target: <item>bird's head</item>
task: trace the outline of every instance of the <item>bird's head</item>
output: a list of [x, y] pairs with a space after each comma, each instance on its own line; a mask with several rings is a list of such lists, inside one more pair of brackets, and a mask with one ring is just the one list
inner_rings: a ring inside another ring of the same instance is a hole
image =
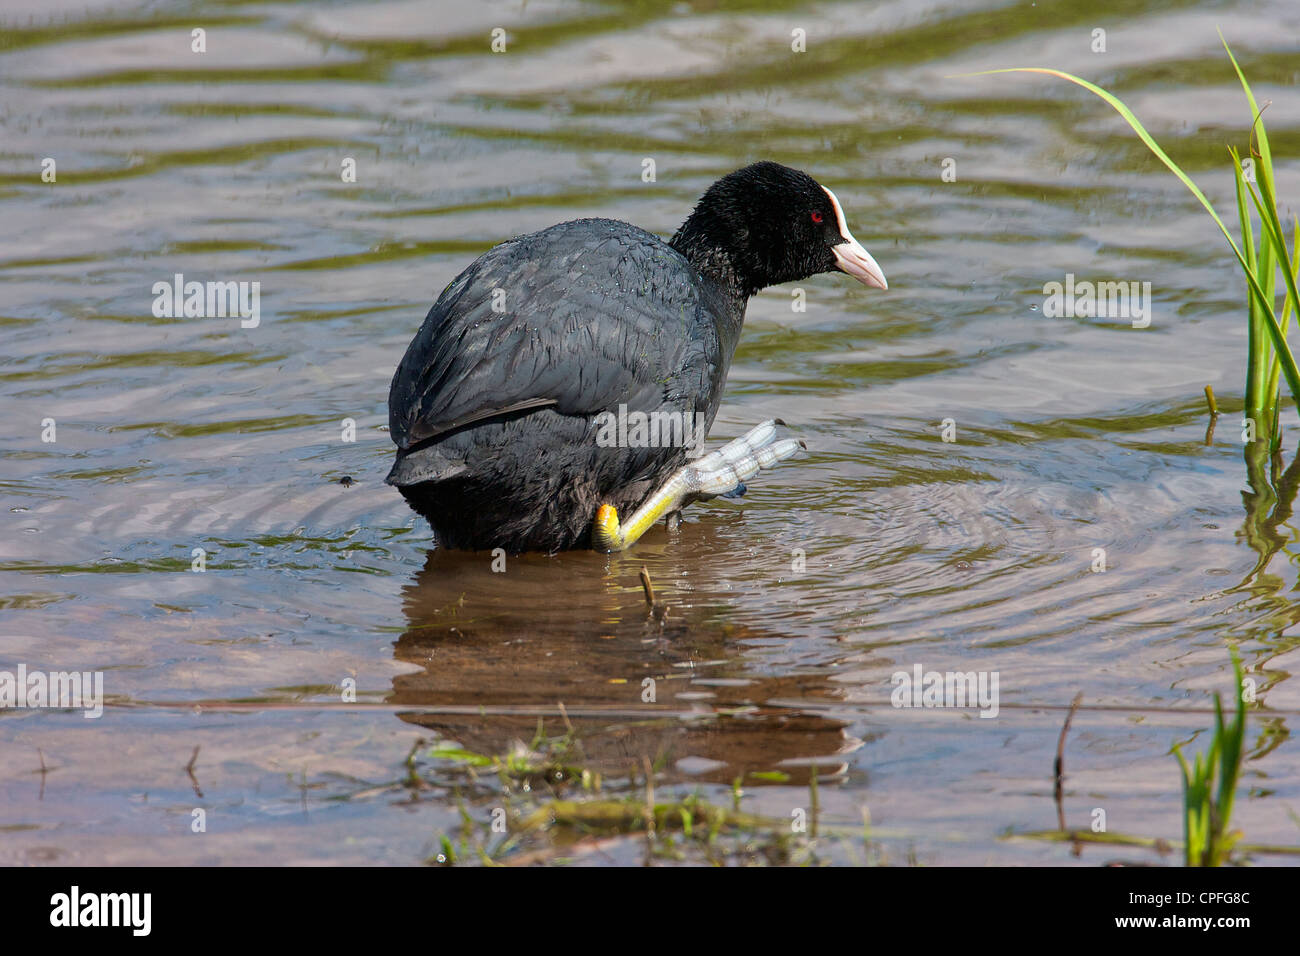
[[773, 284], [803, 279], [819, 273], [842, 271], [870, 287], [888, 289], [885, 275], [870, 254], [850, 233], [843, 209], [834, 194], [805, 173], [768, 160], [739, 169], [718, 180], [705, 193], [671, 243], [704, 272], [717, 272], [730, 267], [746, 296]]

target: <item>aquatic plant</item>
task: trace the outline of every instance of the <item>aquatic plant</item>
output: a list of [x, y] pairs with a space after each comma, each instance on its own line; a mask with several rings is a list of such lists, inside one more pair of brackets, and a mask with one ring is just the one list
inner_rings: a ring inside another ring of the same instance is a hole
[[[1065, 79], [1097, 95], [1115, 109], [1132, 128], [1150, 151], [1184, 183], [1214, 220], [1226, 238], [1247, 281], [1249, 317], [1247, 371], [1243, 413], [1250, 442], [1268, 437], [1270, 449], [1280, 448], [1280, 381], [1284, 376], [1293, 399], [1300, 406], [1300, 371], [1286, 337], [1291, 315], [1300, 309], [1300, 293], [1296, 292], [1300, 269], [1300, 220], [1293, 219], [1293, 251], [1289, 250], [1277, 203], [1272, 155], [1262, 113], [1243, 71], [1220, 32], [1222, 42], [1245, 93], [1252, 114], [1249, 165], [1245, 166], [1235, 146], [1227, 147], [1233, 161], [1241, 243], [1240, 247], [1204, 193], [1155, 141], [1126, 104], [1106, 90], [1075, 75], [1049, 68], [1023, 67], [983, 71], [974, 75], [1015, 72], [1047, 74]], [[1284, 299], [1277, 305], [1277, 272], [1282, 272]], [[1256, 237], [1251, 214], [1252, 206], [1260, 223]]]
[[1234, 649], [1232, 656], [1236, 685], [1236, 708], [1232, 724], [1225, 724], [1220, 694], [1215, 693], [1215, 727], [1208, 751], [1197, 755], [1189, 766], [1178, 745], [1173, 748], [1182, 772], [1184, 804], [1184, 842], [1185, 864], [1190, 867], [1214, 867], [1226, 862], [1241, 833], [1229, 828], [1236, 788], [1244, 755], [1245, 705], [1242, 689], [1243, 672], [1240, 659]]

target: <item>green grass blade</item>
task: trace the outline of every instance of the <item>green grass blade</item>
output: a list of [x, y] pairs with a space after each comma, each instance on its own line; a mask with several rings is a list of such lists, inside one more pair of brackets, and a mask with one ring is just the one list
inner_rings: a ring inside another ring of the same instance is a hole
[[[1266, 370], [1266, 364], [1263, 358], [1262, 340], [1266, 333], [1258, 305], [1252, 297], [1248, 302], [1249, 307], [1246, 406], [1247, 414], [1263, 407], [1266, 394], [1270, 399], [1276, 392], [1266, 387]], [[1243, 254], [1249, 268], [1254, 272], [1256, 265], [1252, 225], [1247, 205], [1245, 179], [1236, 150], [1230, 147], [1229, 150], [1234, 162], [1234, 176], [1236, 196], [1242, 239]], [[1271, 362], [1267, 371], [1272, 372]]]
[[1173, 749], [1180, 766], [1183, 787], [1184, 807], [1183, 815], [1185, 864], [1191, 866], [1192, 842], [1192, 790], [1191, 771], [1180, 747], [1176, 743]]
[[[1221, 41], [1240, 82], [1252, 111], [1252, 133], [1258, 145], [1259, 160], [1257, 174], [1264, 207], [1268, 210], [1269, 230], [1274, 241], [1268, 244], [1267, 252], [1261, 235], [1260, 261], [1257, 273], [1269, 303], [1274, 299], [1276, 272], [1275, 263], [1281, 263], [1288, 294], [1287, 302], [1294, 302], [1300, 307], [1300, 298], [1297, 294], [1295, 270], [1285, 267], [1291, 258], [1286, 249], [1284, 233], [1277, 215], [1274, 173], [1270, 146], [1265, 125], [1260, 119], [1261, 111], [1243, 71], [1223, 36], [1219, 30]], [[1299, 401], [1300, 396], [1293, 396]]]
[[[1300, 303], [1288, 295], [1285, 300], [1279, 321], [1279, 325], [1284, 335], [1288, 332], [1291, 314], [1300, 307]], [[1296, 222], [1292, 244], [1293, 251], [1290, 267], [1292, 275], [1300, 274], [1300, 221]], [[1278, 366], [1275, 362], [1270, 370], [1269, 379], [1266, 385], [1266, 393], [1272, 395], [1276, 394], [1279, 370]]]
[[[1233, 806], [1238, 778], [1240, 773], [1245, 733], [1246, 716], [1243, 695], [1243, 673], [1241, 660], [1234, 647], [1232, 655], [1236, 683], [1234, 717], [1231, 727], [1221, 730], [1223, 741], [1222, 765], [1217, 798], [1223, 829], [1227, 831]], [[1222, 714], [1220, 709], [1218, 715], [1219, 722], [1222, 727]]]
[[1185, 172], [1171, 159], [1151, 136], [1130, 109], [1117, 97], [1100, 87], [1075, 75], [1049, 68], [1022, 67], [981, 71], [967, 75], [973, 76], [1016, 72], [1045, 74], [1064, 79], [1091, 92], [1112, 106], [1126, 121], [1153, 154], [1183, 182], [1217, 223], [1244, 266], [1244, 260], [1229, 232], [1210, 202]]
[[[1258, 195], [1248, 186], [1248, 191], [1262, 220], [1261, 243], [1261, 250], [1266, 240], [1271, 244], [1278, 261], [1285, 263], [1290, 262], [1291, 256], [1287, 248], [1283, 231], [1275, 208]], [[1282, 268], [1289, 300], [1300, 302], [1300, 292], [1297, 288], [1297, 280], [1292, 269]], [[1277, 320], [1269, 309], [1267, 318], [1277, 325]], [[1300, 402], [1300, 395], [1295, 396]]]
[[[1055, 69], [1034, 67], [1022, 67], [980, 71], [967, 75], [974, 76], [1007, 73], [1036, 73], [1064, 79], [1091, 92], [1112, 106], [1125, 120], [1153, 154], [1182, 181], [1211, 216], [1230, 245], [1245, 275], [1253, 300], [1257, 302], [1292, 395], [1300, 409], [1300, 369], [1273, 312], [1273, 308], [1255, 274], [1212, 205], [1191, 179], [1159, 146], [1128, 107], [1111, 93], [1079, 77]], [[1294, 295], [1294, 277], [1288, 275], [1289, 290]], [[1261, 234], [1270, 234], [1272, 230], [1264, 229]]]
[[1251, 89], [1236, 59], [1221, 32], [1219, 31], [1221, 41], [1242, 86], [1252, 111], [1252, 130], [1259, 145], [1260, 168], [1258, 176], [1266, 194], [1273, 197], [1273, 171], [1270, 147], [1265, 126], [1259, 119], [1261, 112]]

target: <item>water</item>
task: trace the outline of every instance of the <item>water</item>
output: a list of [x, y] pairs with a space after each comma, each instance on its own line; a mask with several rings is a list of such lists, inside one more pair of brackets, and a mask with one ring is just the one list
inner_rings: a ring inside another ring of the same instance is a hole
[[[1248, 115], [1214, 30], [1222, 27], [1267, 109], [1281, 197], [1300, 196], [1299, 12], [1293, 4], [855, 3], [338, 3], [208, 7], [5, 0], [0, 18], [0, 460], [0, 668], [103, 670], [109, 706], [98, 721], [68, 711], [9, 710], [0, 721], [0, 859], [7, 863], [418, 863], [459, 834], [461, 802], [480, 824], [503, 802], [501, 783], [430, 747], [498, 754], [569, 721], [608, 797], [642, 793], [646, 758], [657, 766], [656, 795], [728, 803], [740, 778], [745, 810], [787, 820], [810, 804], [810, 767], [819, 775], [819, 859], [940, 864], [1177, 861], [1146, 849], [1066, 844], [1009, 836], [1057, 827], [1051, 768], [1067, 706], [1083, 694], [1066, 746], [1065, 824], [1087, 829], [1101, 807], [1111, 832], [1179, 839], [1181, 798], [1174, 743], [1205, 747], [1212, 693], [1233, 686], [1228, 647], [1237, 646], [1260, 689], [1235, 821], [1251, 843], [1296, 845], [1300, 760], [1288, 726], [1300, 710], [1296, 532], [1288, 513], [1250, 502], [1237, 418], [1245, 355], [1244, 288], [1211, 221], [1103, 103], [1048, 77], [955, 77], [999, 66], [1050, 64], [1117, 91], [1227, 215], [1233, 209], [1225, 143], [1244, 149]], [[890, 277], [884, 295], [830, 275], [805, 281], [807, 312], [792, 312], [790, 286], [753, 299], [713, 440], [780, 416], [811, 452], [754, 480], [744, 502], [693, 506], [676, 536], [659, 527], [628, 553], [517, 557], [495, 574], [489, 556], [430, 552], [428, 531], [388, 486], [387, 387], [393, 368], [436, 293], [476, 256], [504, 238], [574, 217], [610, 215], [668, 236], [715, 177], [760, 157], [805, 169], [838, 193], [854, 232]], [[1066, 277], [1151, 282], [1153, 322], [1045, 316], [1043, 285]], [[892, 674], [923, 669], [998, 673], [1000, 714], [891, 707]], [[261, 320], [154, 317], [153, 283], [186, 279], [260, 282]], [[582, 840], [557, 830], [520, 848], [595, 863], [639, 861], [643, 839]], [[1207, 446], [1202, 386], [1209, 383], [1226, 411]], [[648, 617], [637, 573], [645, 566], [669, 613]], [[507, 29], [507, 53], [489, 52], [495, 26]], [[191, 52], [192, 28], [206, 28], [206, 53]], [[790, 51], [793, 29], [806, 30], [807, 52]], [[876, 831], [862, 846], [863, 808]]]

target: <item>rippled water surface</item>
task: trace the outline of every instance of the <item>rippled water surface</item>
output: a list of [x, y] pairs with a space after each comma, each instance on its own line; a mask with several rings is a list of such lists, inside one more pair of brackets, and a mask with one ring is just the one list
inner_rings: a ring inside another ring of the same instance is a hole
[[[1115, 89], [1227, 214], [1233, 207], [1226, 143], [1244, 149], [1249, 116], [1214, 30], [1221, 26], [1264, 101], [1282, 197], [1300, 197], [1300, 10], [1294, 3], [831, 2], [178, 4], [4, 0], [0, 31], [0, 668], [103, 671], [108, 708], [98, 721], [55, 709], [0, 714], [0, 862], [421, 863], [502, 802], [503, 785], [450, 750], [500, 755], [536, 734], [572, 732], [610, 797], [641, 793], [649, 760], [660, 797], [694, 794], [752, 812], [789, 821], [818, 776], [818, 859], [926, 863], [1177, 862], [1148, 849], [1062, 844], [1022, 835], [1058, 827], [1051, 772], [1068, 703], [1083, 694], [1066, 746], [1065, 825], [1087, 829], [1101, 807], [1113, 832], [1179, 840], [1182, 804], [1173, 744], [1204, 747], [1213, 691], [1232, 689], [1229, 647], [1237, 647], [1259, 687], [1236, 821], [1252, 844], [1300, 843], [1300, 758], [1288, 728], [1300, 711], [1296, 535], [1288, 502], [1250, 484], [1237, 425], [1245, 357], [1244, 286], [1209, 218], [1104, 104], [1046, 76], [957, 77], [1006, 65], [1055, 65]], [[668, 236], [714, 178], [759, 157], [803, 168], [833, 189], [892, 284], [883, 294], [830, 275], [806, 281], [807, 311], [793, 312], [791, 286], [753, 299], [713, 440], [780, 416], [810, 453], [754, 480], [744, 500], [694, 506], [677, 534], [657, 527], [628, 553], [517, 557], [496, 574], [487, 555], [442, 554], [384, 477], [391, 460], [385, 397], [393, 368], [436, 293], [476, 256], [505, 238], [574, 217], [610, 215]], [[1066, 276], [1151, 282], [1153, 322], [1045, 316], [1043, 284]], [[924, 670], [997, 672], [1000, 712], [893, 708], [891, 675]], [[154, 282], [186, 279], [260, 282], [261, 320], [154, 317]], [[525, 841], [509, 858], [639, 862], [645, 841], [555, 832]], [[1207, 445], [1203, 385], [1213, 385], [1226, 412]], [[669, 612], [648, 617], [637, 574], [644, 565]], [[1295, 455], [1296, 416], [1288, 409], [1285, 465]], [[206, 29], [206, 53], [191, 51], [193, 28]]]

